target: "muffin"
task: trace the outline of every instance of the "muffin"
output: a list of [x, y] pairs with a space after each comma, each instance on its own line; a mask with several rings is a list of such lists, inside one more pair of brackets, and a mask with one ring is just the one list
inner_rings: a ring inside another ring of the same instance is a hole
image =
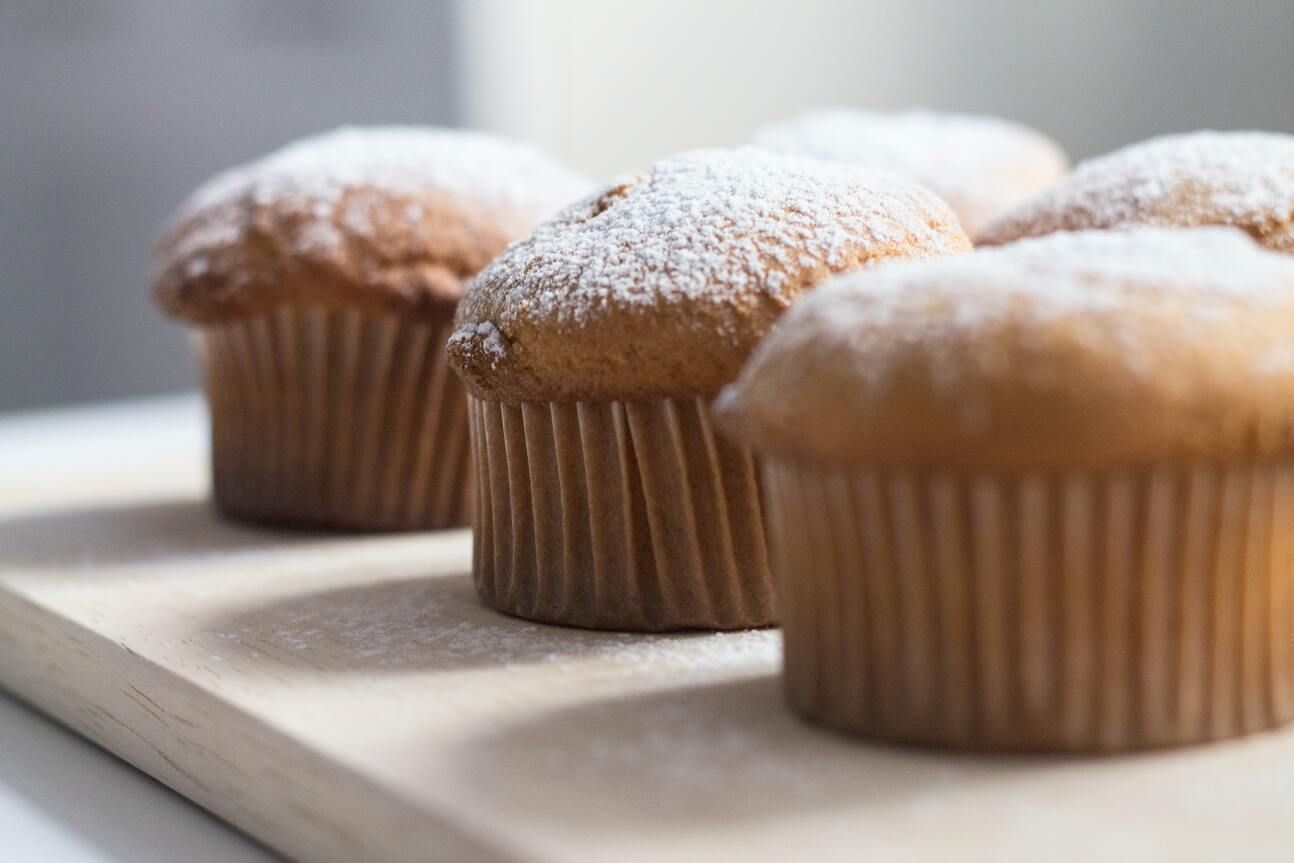
[[1262, 250], [1235, 230], [1068, 233], [943, 261], [899, 265], [833, 280], [792, 310], [715, 403], [719, 427], [756, 452], [762, 464], [784, 639], [786, 690], [795, 710], [827, 726], [887, 740], [976, 748], [1114, 750], [1205, 741], [1276, 726], [1294, 716], [1294, 348], [1294, 260]]
[[917, 110], [889, 113], [837, 108], [810, 112], [793, 119], [758, 130], [753, 141], [758, 146], [775, 151], [891, 170], [922, 184], [948, 202], [971, 237], [994, 218], [1051, 185], [1066, 173], [1069, 161], [1058, 143], [1028, 127], [995, 117]]
[[1274, 133], [1204, 131], [1155, 138], [1079, 164], [1072, 174], [987, 227], [976, 237], [978, 243], [997, 245], [1060, 231], [1154, 227], [1232, 226], [1243, 230], [1264, 246], [1284, 253], [1294, 252], [1294, 136]]
[[230, 516], [271, 524], [359, 530], [413, 530], [463, 525], [471, 516], [466, 396], [444, 362], [444, 346], [464, 284], [511, 241], [529, 232], [536, 222], [587, 192], [586, 182], [526, 147], [478, 133], [433, 128], [346, 128], [301, 141], [264, 158], [215, 177], [190, 196], [159, 246], [155, 298], [163, 310], [194, 328], [212, 420], [213, 494], [219, 508]]
[[970, 244], [946, 206], [924, 190], [896, 176], [747, 149], [690, 152], [658, 162], [645, 173], [572, 206], [509, 249], [477, 277], [460, 307], [458, 325], [447, 346], [451, 364], [466, 380], [478, 486], [473, 573], [484, 602], [507, 613], [544, 622], [623, 630], [730, 629], [771, 624], [774, 614], [756, 469], [750, 452], [715, 438], [707, 413], [708, 401], [738, 370], [752, 347], [799, 294], [826, 276], [887, 261], [965, 251]]

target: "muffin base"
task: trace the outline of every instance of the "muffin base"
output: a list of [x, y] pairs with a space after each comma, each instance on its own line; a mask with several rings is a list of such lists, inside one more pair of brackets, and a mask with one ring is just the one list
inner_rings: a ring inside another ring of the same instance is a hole
[[198, 337], [212, 422], [213, 495], [220, 509], [231, 517], [278, 525], [373, 531], [433, 529], [465, 525], [471, 513], [465, 391], [447, 366], [444, 345], [451, 328], [374, 312], [320, 308], [285, 308], [259, 317], [201, 329]]
[[1294, 533], [1294, 463], [1166, 466], [1091, 475], [972, 476], [883, 470], [845, 470], [765, 461], [770, 540], [785, 642], [785, 685], [791, 706], [812, 720], [849, 732], [895, 741], [974, 748], [1110, 750], [1165, 746], [1219, 739], [1277, 726], [1294, 718]]
[[640, 631], [749, 628], [774, 623], [772, 579], [768, 565], [757, 468], [752, 454], [717, 437], [710, 426], [705, 398], [635, 402], [497, 403], [469, 397], [470, 425], [478, 479], [473, 564], [475, 583], [484, 602], [501, 611], [528, 619], [590, 628]]

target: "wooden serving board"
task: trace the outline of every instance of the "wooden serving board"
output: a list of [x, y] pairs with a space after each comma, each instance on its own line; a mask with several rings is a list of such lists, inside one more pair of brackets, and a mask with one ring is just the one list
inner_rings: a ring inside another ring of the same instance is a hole
[[472, 596], [468, 532], [370, 538], [274, 532], [224, 524], [206, 505], [202, 408], [191, 398], [0, 422], [0, 683], [44, 711], [283, 853], [302, 860], [341, 861], [931, 860], [980, 859], [1290, 860], [1294, 855], [1294, 733], [1281, 733], [1197, 749], [1117, 758], [993, 757], [898, 749], [861, 743], [805, 726], [783, 709], [778, 682], [779, 645], [776, 632], [642, 637], [531, 625], [483, 610]]

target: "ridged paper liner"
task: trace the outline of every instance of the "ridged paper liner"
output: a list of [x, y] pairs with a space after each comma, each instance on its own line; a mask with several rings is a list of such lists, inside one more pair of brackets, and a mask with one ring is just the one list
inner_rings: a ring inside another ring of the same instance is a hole
[[444, 347], [450, 328], [364, 311], [306, 308], [283, 309], [258, 317], [202, 329], [199, 336], [212, 419], [213, 486], [217, 504], [230, 515], [270, 523], [364, 530], [433, 529], [467, 524], [471, 512], [465, 391], [447, 366]]
[[1035, 749], [1126, 749], [1213, 740], [1276, 726], [1294, 716], [1294, 605], [1291, 601], [1294, 464], [1188, 465], [1100, 475], [999, 477], [818, 469], [783, 463], [765, 463], [770, 539], [784, 634], [788, 698], [798, 711], [827, 725], [879, 738], [953, 746]]
[[611, 402], [501, 404], [469, 398], [469, 411], [478, 482], [473, 572], [479, 593], [491, 607], [528, 619], [594, 628], [652, 631], [689, 628], [730, 629], [772, 624], [772, 582], [767, 560], [757, 469], [752, 454], [718, 438], [710, 426], [705, 399]]

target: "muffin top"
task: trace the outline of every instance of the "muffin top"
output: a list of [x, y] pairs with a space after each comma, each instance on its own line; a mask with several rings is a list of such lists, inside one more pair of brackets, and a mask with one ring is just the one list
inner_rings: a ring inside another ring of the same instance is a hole
[[887, 113], [838, 108], [810, 112], [794, 119], [758, 130], [755, 145], [772, 150], [892, 170], [929, 188], [948, 202], [971, 237], [994, 218], [1058, 180], [1068, 169], [1068, 158], [1054, 141], [1033, 129], [995, 117], [917, 110]]
[[1227, 225], [1241, 228], [1270, 249], [1294, 253], [1294, 136], [1274, 133], [1201, 131], [1152, 139], [1079, 164], [1068, 177], [987, 227], [976, 239], [980, 243], [999, 244], [1060, 231], [1095, 229], [1123, 229], [1140, 226], [1180, 227]]
[[715, 403], [721, 428], [758, 450], [790, 459], [940, 469], [1071, 469], [1171, 460], [1261, 456], [1294, 453], [1294, 259], [1263, 250], [1238, 230], [1145, 230], [1060, 234], [947, 260], [899, 265], [833, 279], [790, 312]]
[[155, 297], [165, 312], [194, 323], [212, 323], [259, 314], [282, 305], [312, 304], [380, 309], [408, 315], [449, 318], [468, 278], [535, 223], [588, 191], [589, 183], [526, 146], [478, 132], [415, 127], [344, 128], [302, 140], [254, 162], [222, 173], [199, 188], [183, 205], [159, 246]]
[[752, 347], [800, 293], [827, 276], [890, 259], [930, 257], [969, 249], [969, 242], [946, 205], [921, 188], [897, 176], [748, 149], [695, 151], [665, 159], [643, 174], [575, 204], [514, 245], [478, 275], [460, 306], [458, 326], [448, 343], [450, 361], [478, 397], [496, 401], [554, 401], [636, 399], [711, 395], [734, 377]]

